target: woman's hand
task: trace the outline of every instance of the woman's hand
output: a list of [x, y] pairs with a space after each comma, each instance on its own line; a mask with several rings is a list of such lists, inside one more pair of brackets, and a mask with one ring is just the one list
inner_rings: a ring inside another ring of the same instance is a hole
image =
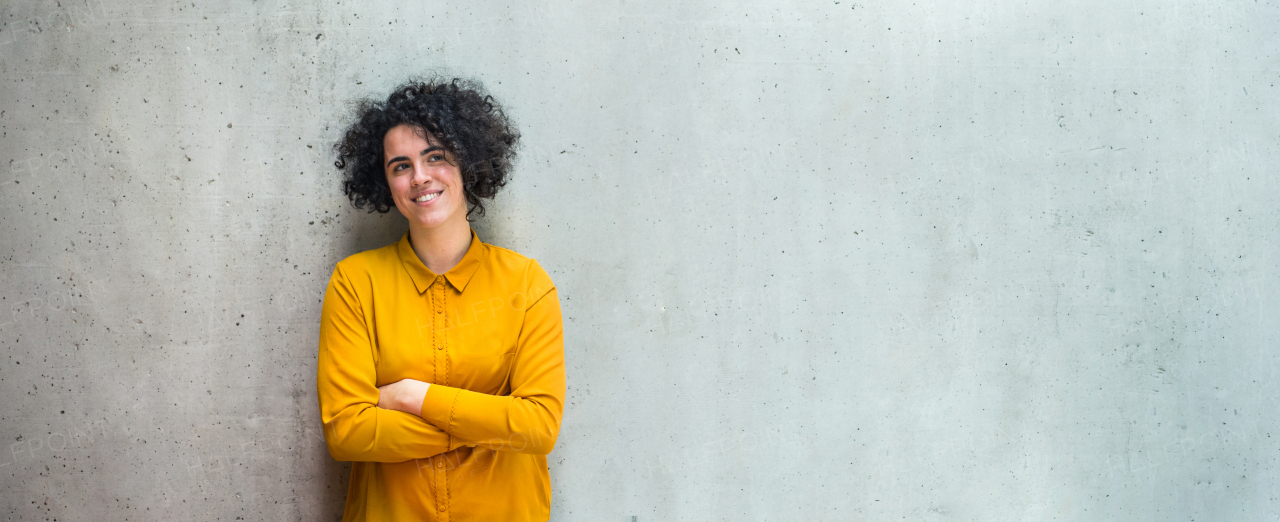
[[425, 382], [412, 379], [405, 379], [378, 387], [380, 392], [377, 407], [387, 409], [400, 411], [420, 416], [425, 396], [430, 384]]

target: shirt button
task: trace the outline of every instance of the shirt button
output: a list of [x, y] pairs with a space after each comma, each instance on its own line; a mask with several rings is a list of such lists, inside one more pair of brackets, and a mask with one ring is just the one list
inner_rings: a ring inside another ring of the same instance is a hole
[[439, 468], [442, 469], [444, 468], [444, 464], [445, 463], [441, 462], [437, 464], [438, 469]]
[[436, 312], [438, 314], [443, 314], [443, 310], [441, 309], [437, 309]]

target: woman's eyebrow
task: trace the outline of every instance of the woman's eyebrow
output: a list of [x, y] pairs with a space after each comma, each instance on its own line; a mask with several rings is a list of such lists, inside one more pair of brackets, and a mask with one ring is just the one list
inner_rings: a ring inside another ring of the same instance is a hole
[[[445, 151], [444, 147], [438, 146], [432, 146], [420, 152], [420, 155], [425, 155], [433, 151]], [[397, 156], [387, 161], [386, 166], [389, 166], [396, 162], [403, 161], [407, 161], [410, 159], [405, 156]]]

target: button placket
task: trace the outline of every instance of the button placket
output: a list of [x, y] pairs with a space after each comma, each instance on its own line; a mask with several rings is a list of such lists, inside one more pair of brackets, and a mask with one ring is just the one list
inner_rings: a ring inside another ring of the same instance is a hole
[[[446, 293], [444, 276], [437, 276], [433, 281], [430, 288], [431, 296], [430, 302], [433, 309], [433, 344], [436, 349], [434, 353], [436, 382], [447, 386], [448, 378], [448, 364], [444, 331], [448, 319], [445, 313], [445, 299]], [[445, 464], [446, 454], [438, 455], [434, 473], [434, 481], [438, 521], [448, 521], [452, 519], [450, 515], [448, 478]], [[452, 445], [452, 436], [448, 443]]]
[[[438, 287], [439, 291], [434, 300], [436, 321], [437, 327], [437, 332], [443, 331], [447, 326], [447, 318], [445, 315], [445, 284], [442, 276], [437, 276], [433, 290]], [[440, 338], [436, 344], [437, 350], [444, 350], [444, 342]]]

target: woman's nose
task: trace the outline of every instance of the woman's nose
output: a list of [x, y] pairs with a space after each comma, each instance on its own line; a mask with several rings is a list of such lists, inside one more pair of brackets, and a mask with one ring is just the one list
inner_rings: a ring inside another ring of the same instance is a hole
[[431, 178], [425, 164], [416, 164], [414, 167], [414, 171], [412, 179], [414, 185], [424, 185], [430, 182]]

